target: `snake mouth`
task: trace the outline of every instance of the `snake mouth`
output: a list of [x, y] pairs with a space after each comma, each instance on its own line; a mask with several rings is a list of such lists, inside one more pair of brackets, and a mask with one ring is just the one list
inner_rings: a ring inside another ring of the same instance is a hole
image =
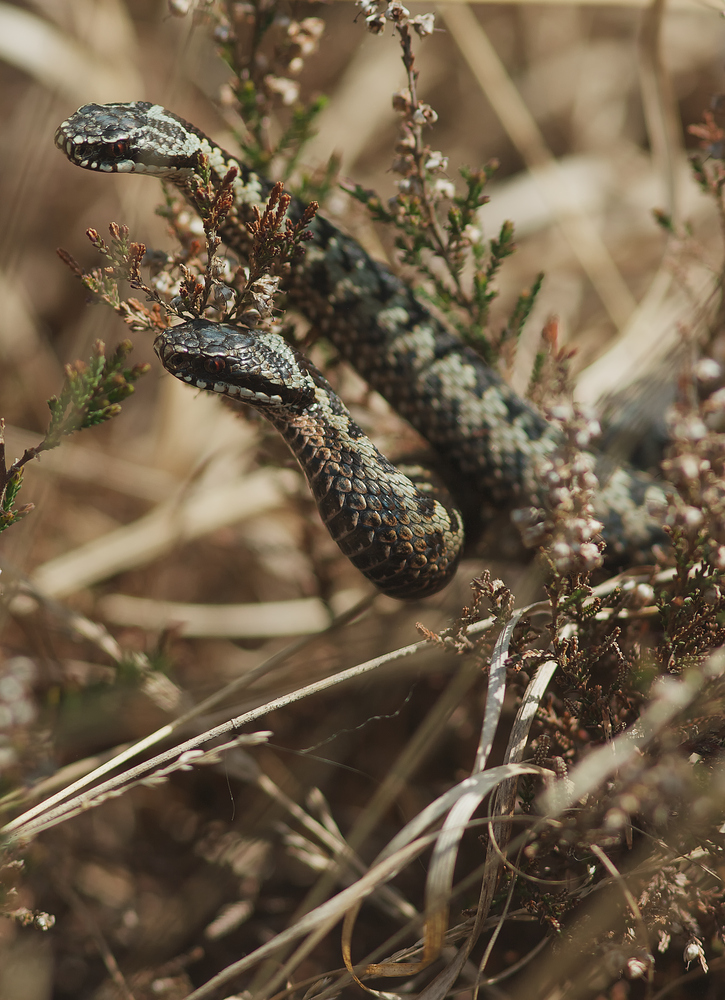
[[69, 123], [64, 123], [55, 133], [55, 144], [68, 158], [73, 164], [82, 168], [98, 172], [143, 173], [162, 177], [190, 169], [188, 164], [177, 165], [164, 156], [154, 156], [149, 150], [143, 153], [133, 149], [131, 138], [119, 138], [112, 142], [85, 140], [80, 136], [71, 135], [65, 127]]
[[64, 152], [74, 165], [90, 170], [108, 172], [129, 172], [136, 168], [136, 164], [127, 156], [128, 143], [121, 140], [113, 144], [112, 148], [104, 147], [102, 150], [99, 144], [76, 139], [67, 135], [62, 126], [57, 131], [55, 137], [55, 145]]

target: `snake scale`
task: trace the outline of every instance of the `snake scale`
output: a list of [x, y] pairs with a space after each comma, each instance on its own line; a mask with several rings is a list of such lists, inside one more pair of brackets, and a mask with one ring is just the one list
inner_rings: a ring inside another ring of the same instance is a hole
[[[406, 284], [319, 214], [311, 223], [312, 241], [284, 284], [288, 302], [430, 443], [447, 487], [470, 521], [484, 521], [497, 511], [541, 505], [547, 489], [541, 474], [542, 463], [561, 446], [561, 431], [511, 389], [498, 374], [425, 308]], [[165, 368], [188, 383], [238, 398], [256, 407], [281, 431], [304, 470], [325, 523], [343, 552], [384, 592], [404, 600], [438, 592], [452, 577], [462, 546], [462, 515], [450, 504], [438, 500], [421, 478], [414, 483], [376, 450], [316, 368], [277, 336], [198, 319], [172, 327], [157, 337], [155, 348]], [[254, 205], [263, 206], [273, 186], [241, 164], [190, 123], [156, 104], [138, 102], [83, 106], [59, 126], [54, 142], [74, 164], [93, 171], [150, 174], [176, 186], [193, 205], [194, 175], [206, 156], [215, 182], [220, 182], [235, 166], [234, 204], [219, 233], [227, 245], [243, 257], [250, 247], [247, 226]], [[610, 464], [604, 455], [595, 460], [601, 485], [595, 504], [611, 556], [643, 557], [663, 538], [661, 521], [649, 511], [664, 501], [664, 490], [648, 476]], [[288, 215], [299, 220], [305, 206], [293, 199]]]

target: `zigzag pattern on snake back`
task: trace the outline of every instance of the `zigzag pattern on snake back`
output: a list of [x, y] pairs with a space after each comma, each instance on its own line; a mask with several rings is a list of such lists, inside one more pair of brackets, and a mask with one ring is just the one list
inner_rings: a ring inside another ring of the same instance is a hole
[[[440, 457], [449, 490], [465, 509], [471, 509], [471, 496], [486, 518], [492, 511], [539, 504], [547, 488], [538, 480], [540, 463], [560, 445], [560, 432], [509, 387], [474, 351], [467, 347], [417, 300], [411, 289], [385, 267], [368, 256], [358, 243], [318, 215], [310, 226], [314, 238], [285, 286], [289, 304], [301, 312], [387, 401], [428, 441]], [[193, 203], [194, 176], [204, 155], [219, 184], [232, 166], [239, 171], [234, 183], [235, 203], [220, 232], [226, 244], [243, 256], [250, 243], [245, 224], [251, 216], [251, 205], [264, 205], [272, 185], [246, 168], [191, 124], [156, 104], [136, 103], [84, 106], [59, 126], [54, 141], [74, 164], [94, 171], [150, 174], [173, 184]], [[602, 487], [596, 499], [596, 514], [603, 523], [610, 555], [643, 556], [663, 538], [660, 521], [649, 512], [650, 502], [661, 508], [665, 491], [649, 477], [621, 468], [612, 469], [605, 456], [596, 461]], [[453, 554], [435, 589], [446, 583], [456, 559]], [[299, 219], [304, 207], [293, 199], [289, 215]], [[399, 592], [396, 596], [418, 596], [420, 579], [410, 594]]]

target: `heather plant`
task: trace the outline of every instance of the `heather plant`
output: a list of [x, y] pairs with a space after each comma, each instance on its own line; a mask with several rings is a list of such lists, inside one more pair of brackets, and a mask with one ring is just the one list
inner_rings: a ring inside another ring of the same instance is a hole
[[131, 341], [122, 341], [110, 357], [105, 356], [105, 345], [98, 340], [94, 346], [94, 355], [87, 363], [79, 361], [66, 366], [64, 383], [59, 394], [48, 400], [51, 417], [46, 433], [38, 444], [25, 450], [21, 457], [8, 466], [5, 457], [5, 443], [1, 432], [5, 425], [0, 423], [0, 532], [16, 523], [32, 511], [33, 503], [16, 508], [15, 503], [20, 490], [25, 466], [45, 452], [59, 446], [64, 438], [77, 432], [104, 423], [120, 413], [122, 401], [133, 393], [135, 382], [150, 369], [145, 363], [126, 368], [125, 362], [132, 349]]
[[489, 325], [490, 307], [498, 294], [495, 279], [505, 259], [515, 251], [513, 222], [504, 222], [497, 237], [485, 241], [481, 226], [480, 210], [489, 199], [484, 190], [498, 168], [495, 161], [476, 169], [461, 168], [462, 191], [458, 192], [448, 173], [448, 157], [425, 141], [438, 116], [434, 109], [419, 98], [417, 86], [418, 75], [413, 46], [414, 34], [423, 39], [435, 30], [435, 18], [432, 12], [413, 16], [399, 0], [384, 4], [378, 0], [359, 0], [367, 30], [378, 36], [389, 23], [399, 38], [408, 87], [393, 95], [393, 108], [400, 117], [399, 134], [391, 169], [397, 176], [397, 194], [385, 205], [379, 196], [356, 185], [348, 187], [349, 192], [366, 206], [373, 219], [390, 229], [401, 261], [426, 281], [416, 285], [417, 292], [441, 311], [465, 341], [475, 347], [489, 363], [510, 362], [519, 336], [530, 313], [543, 280], [543, 273], [538, 274], [531, 287], [520, 294], [507, 322], [495, 333]]

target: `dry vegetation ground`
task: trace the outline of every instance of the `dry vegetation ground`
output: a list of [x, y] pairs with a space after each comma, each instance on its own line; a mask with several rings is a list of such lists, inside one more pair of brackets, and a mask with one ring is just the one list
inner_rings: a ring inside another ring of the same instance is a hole
[[[279, 443], [256, 422], [242, 422], [209, 398], [196, 398], [157, 366], [150, 341], [137, 336], [133, 359], [153, 364], [119, 418], [73, 438], [29, 467], [21, 499], [36, 504], [33, 513], [2, 535], [3, 619], [0, 672], [0, 769], [6, 822], [234, 682], [224, 699], [192, 714], [161, 746], [171, 746], [305, 685], [419, 640], [415, 621], [439, 630], [471, 600], [468, 581], [486, 565], [510, 587], [519, 606], [542, 597], [540, 569], [510, 556], [505, 542], [466, 561], [449, 590], [412, 608], [378, 596], [358, 619], [323, 630], [370, 591], [322, 530], [303, 483]], [[486, 699], [485, 659], [498, 633], [468, 659], [434, 646], [266, 715], [246, 729], [271, 731], [270, 741], [126, 792], [42, 832], [1, 871], [3, 910], [53, 914], [51, 930], [0, 917], [0, 997], [4, 1000], [127, 997], [182, 998], [295, 923], [301, 914], [355, 881], [354, 864], [326, 878], [329, 859], [350, 839], [366, 864], [427, 804], [472, 772]], [[710, 4], [679, 0], [666, 6], [604, 3], [439, 5], [439, 31], [418, 46], [421, 94], [440, 115], [432, 143], [458, 165], [501, 162], [483, 222], [490, 237], [506, 217], [515, 221], [520, 251], [506, 263], [493, 326], [542, 268], [547, 277], [509, 377], [524, 389], [542, 325], [555, 312], [564, 342], [577, 347], [578, 397], [634, 422], [627, 399], [607, 397], [648, 375], [669, 380], [682, 329], [699, 338], [712, 329], [710, 302], [722, 254], [720, 218], [690, 176], [684, 130], [723, 88], [725, 21]], [[10, 459], [40, 438], [66, 362], [89, 356], [94, 339], [114, 345], [128, 333], [113, 312], [93, 305], [54, 252], [61, 245], [89, 267], [98, 261], [83, 232], [118, 220], [151, 247], [172, 247], [164, 221], [154, 214], [161, 188], [150, 180], [99, 176], [73, 168], [52, 145], [55, 126], [81, 103], [150, 99], [182, 114], [231, 149], [236, 118], [217, 101], [228, 76], [204, 27], [152, 0], [30, 0], [18, 6], [0, 5], [0, 402]], [[613, 826], [585, 858], [570, 855], [550, 834], [551, 853], [536, 875], [555, 882], [516, 890], [482, 976], [486, 997], [720, 997], [725, 995], [719, 901], [724, 862], [698, 895], [683, 896], [680, 922], [647, 909], [655, 872], [670, 863], [664, 881], [687, 880], [673, 856], [703, 848], [680, 829], [671, 854], [643, 846]], [[344, 175], [390, 196], [396, 124], [389, 96], [405, 82], [395, 40], [367, 36], [350, 3], [292, 5], [294, 17], [323, 17], [326, 33], [302, 73], [302, 92], [331, 97], [303, 159], [313, 167], [338, 151]], [[336, 921], [286, 968], [292, 945], [272, 950], [213, 995], [273, 996], [298, 981], [321, 997], [331, 969], [330, 991], [361, 997], [360, 988], [341, 977], [340, 927]], [[365, 904], [351, 938], [355, 961], [377, 950], [378, 961], [420, 938], [419, 924], [394, 944], [385, 943], [423, 907], [428, 854], [409, 860], [390, 891]], [[451, 902], [451, 938], [430, 970], [404, 980], [374, 979], [379, 988], [416, 994], [455, 958], [478, 902], [487, 838], [474, 826], [460, 843], [455, 882], [471, 877]], [[357, 416], [387, 451], [400, 449], [408, 433], [353, 373], [335, 372]], [[340, 194], [327, 207], [376, 254], [386, 254], [386, 239]], [[500, 765], [528, 675], [510, 686], [490, 760]], [[471, 996], [483, 950], [480, 942], [462, 968], [456, 995]], [[692, 235], [668, 240], [652, 218], [658, 207]], [[558, 686], [539, 735], [567, 701], [567, 683]], [[496, 924], [510, 883], [501, 882], [482, 942]], [[553, 767], [576, 763], [575, 750], [559, 745]], [[588, 878], [611, 887], [583, 903]], [[617, 869], [636, 866], [640, 867], [628, 890]], [[705, 975], [693, 939], [701, 940], [711, 968]], [[654, 804], [643, 791], [643, 812], [657, 826]], [[709, 351], [722, 360], [723, 342], [712, 335]], [[681, 813], [695, 808], [681, 784]], [[588, 748], [606, 741], [593, 727]], [[640, 645], [655, 647], [643, 624]], [[496, 978], [527, 958], [510, 979]]]

